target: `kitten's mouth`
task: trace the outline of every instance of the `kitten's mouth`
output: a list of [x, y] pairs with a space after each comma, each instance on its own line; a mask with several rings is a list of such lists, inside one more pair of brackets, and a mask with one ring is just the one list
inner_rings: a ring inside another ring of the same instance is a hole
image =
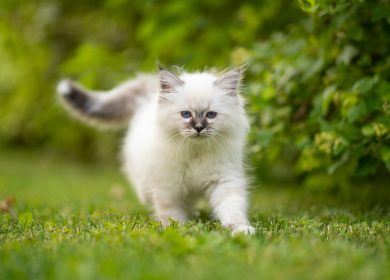
[[213, 135], [213, 133], [212, 131], [204, 130], [199, 132], [191, 131], [187, 131], [181, 134], [184, 136], [190, 139], [194, 139], [198, 140], [207, 138]]
[[201, 139], [205, 138], [209, 136], [207, 133], [193, 133], [195, 134], [191, 134], [189, 137], [193, 139]]

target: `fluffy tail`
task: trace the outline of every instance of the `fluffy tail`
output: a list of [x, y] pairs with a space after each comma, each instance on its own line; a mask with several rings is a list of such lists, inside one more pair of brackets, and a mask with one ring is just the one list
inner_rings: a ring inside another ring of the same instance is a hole
[[145, 75], [129, 81], [107, 92], [91, 92], [74, 83], [70, 80], [62, 80], [57, 87], [57, 91], [61, 102], [68, 111], [77, 118], [91, 125], [101, 128], [110, 128], [121, 127], [128, 124], [129, 120], [136, 109], [138, 104], [143, 100], [149, 97], [158, 89], [158, 83], [156, 77]]

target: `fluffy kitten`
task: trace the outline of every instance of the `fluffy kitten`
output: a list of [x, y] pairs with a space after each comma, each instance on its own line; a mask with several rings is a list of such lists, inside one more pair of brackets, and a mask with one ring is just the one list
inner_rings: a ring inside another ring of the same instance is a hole
[[243, 101], [239, 94], [242, 75], [242, 69], [236, 69], [219, 74], [213, 71], [192, 73], [182, 73], [178, 76], [161, 67], [157, 76], [147, 75], [140, 76], [121, 85], [106, 93], [101, 92], [92, 94], [68, 80], [59, 83], [58, 92], [63, 104], [77, 117], [93, 125], [108, 127], [130, 124], [124, 141], [123, 152], [124, 171], [134, 187], [141, 202], [152, 207], [158, 219], [164, 226], [168, 225], [171, 219], [180, 222], [185, 222], [190, 214], [194, 212], [194, 204], [200, 196], [207, 198], [215, 215], [225, 227], [230, 228], [234, 233], [241, 232], [252, 235], [256, 231], [250, 224], [247, 217], [247, 184], [243, 164], [243, 150], [249, 125], [243, 106]]

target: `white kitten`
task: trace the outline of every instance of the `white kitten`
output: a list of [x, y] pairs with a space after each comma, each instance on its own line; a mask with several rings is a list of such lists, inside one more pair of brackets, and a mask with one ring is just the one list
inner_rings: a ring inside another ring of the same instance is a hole
[[165, 227], [172, 219], [183, 223], [194, 210], [194, 205], [199, 197], [206, 197], [210, 203], [215, 215], [221, 222], [223, 226], [231, 229], [234, 233], [241, 232], [252, 235], [256, 230], [249, 224], [247, 217], [247, 184], [243, 164], [243, 150], [249, 125], [243, 106], [243, 101], [239, 94], [242, 71], [237, 69], [220, 74], [214, 72], [184, 73], [178, 76], [161, 67], [158, 77], [144, 75], [123, 84], [107, 93], [92, 94], [69, 81], [62, 81], [57, 88], [64, 105], [76, 116], [92, 124], [108, 127], [129, 123], [129, 129], [124, 141], [123, 150], [124, 171], [134, 187], [141, 202], [152, 207], [158, 219]]

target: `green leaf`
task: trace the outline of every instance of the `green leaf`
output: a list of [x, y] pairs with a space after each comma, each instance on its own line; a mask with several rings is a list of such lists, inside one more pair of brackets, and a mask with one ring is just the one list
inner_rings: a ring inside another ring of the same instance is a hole
[[365, 94], [372, 90], [375, 84], [377, 84], [378, 80], [379, 80], [378, 76], [373, 76], [375, 77], [366, 77], [357, 81], [353, 86], [352, 89], [352, 91], [357, 92], [360, 94]]
[[390, 171], [390, 147], [388, 146], [383, 146], [380, 150], [380, 154], [381, 158], [385, 164], [388, 170]]
[[362, 134], [366, 136], [371, 136], [375, 135], [375, 131], [374, 127], [370, 124], [363, 126], [361, 130]]

